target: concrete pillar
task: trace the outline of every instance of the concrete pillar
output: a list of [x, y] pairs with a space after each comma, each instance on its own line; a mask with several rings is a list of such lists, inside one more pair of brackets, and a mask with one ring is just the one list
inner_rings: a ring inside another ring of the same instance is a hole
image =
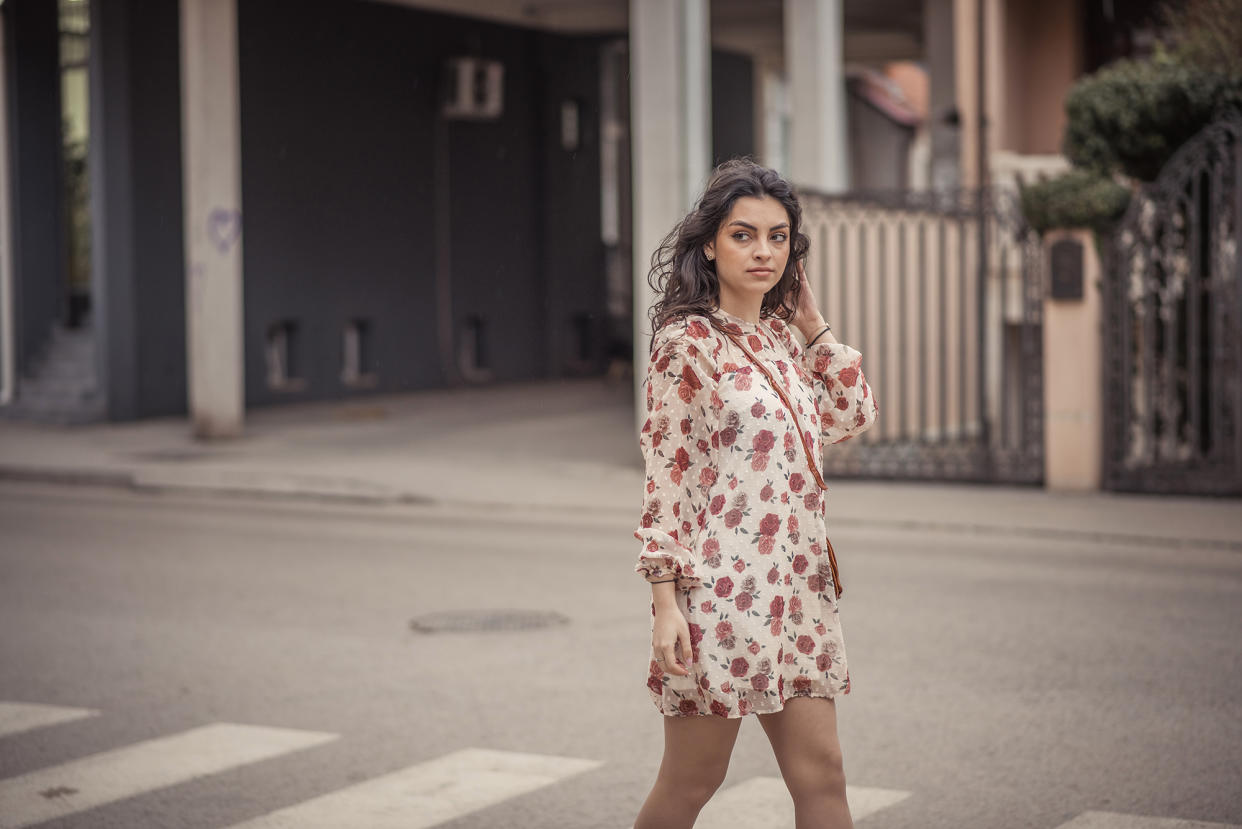
[[977, 187], [979, 182], [979, 99], [980, 61], [979, 46], [980, 12], [983, 12], [983, 57], [985, 152], [990, 156], [992, 152], [1003, 148], [1003, 102], [1005, 79], [1004, 17], [1006, 5], [999, 0], [953, 0], [955, 86], [960, 117], [959, 142], [962, 187]]
[[16, 396], [16, 314], [14, 310], [15, 293], [13, 268], [10, 197], [11, 181], [9, 166], [10, 149], [9, 144], [7, 35], [5, 28], [5, 15], [0, 12], [0, 406], [10, 404]]
[[241, 434], [244, 411], [242, 237], [236, 0], [181, 0], [182, 105], [188, 405], [196, 437], [223, 437]]
[[90, 3], [90, 40], [88, 82], [90, 87], [88, 167], [91, 246], [92, 324], [97, 345], [95, 369], [103, 387], [108, 419], [129, 420], [138, 416], [139, 355], [137, 330], [136, 237], [134, 230], [133, 120], [131, 55], [132, 3], [111, 1]]
[[692, 206], [706, 182], [711, 167], [710, 64], [709, 16], [708, 0], [630, 0], [630, 55], [632, 139], [634, 354], [636, 391], [636, 414], [640, 425], [645, 419], [645, 394], [643, 387], [651, 331], [648, 312], [654, 298], [647, 279], [652, 253]]
[[929, 177], [932, 189], [943, 191], [959, 187], [961, 164], [959, 150], [960, 128], [950, 116], [958, 111], [954, 41], [954, 0], [923, 0], [924, 31], [930, 87], [929, 105], [930, 161]]
[[[1099, 490], [1101, 481], [1102, 446], [1101, 329], [1101, 269], [1092, 234], [1088, 231], [1050, 231], [1044, 238], [1045, 260], [1054, 269], [1073, 271], [1078, 260], [1075, 245], [1081, 249], [1081, 298], [1053, 299], [1049, 290], [1043, 301], [1043, 324], [1045, 485], [1048, 490]], [[1044, 281], [1051, 287], [1059, 274], [1051, 273]], [[1054, 246], [1066, 242], [1070, 243], [1061, 250], [1054, 250]]]
[[790, 143], [790, 168], [786, 173], [797, 184], [827, 192], [843, 192], [850, 187], [843, 60], [843, 0], [784, 0], [785, 65], [790, 84], [790, 109], [792, 116]]
[[15, 371], [20, 375], [35, 368], [35, 360], [48, 341], [53, 327], [64, 320], [67, 301], [65, 282], [66, 255], [63, 188], [61, 84], [57, 3], [38, 0], [9, 1], [0, 10], [5, 19], [8, 110], [11, 213], [10, 238], [16, 323]]

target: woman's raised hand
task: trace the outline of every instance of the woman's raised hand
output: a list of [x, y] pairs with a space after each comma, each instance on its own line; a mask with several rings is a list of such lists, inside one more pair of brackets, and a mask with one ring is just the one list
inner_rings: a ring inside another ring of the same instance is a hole
[[802, 261], [797, 261], [797, 273], [801, 288], [799, 300], [790, 323], [795, 327], [807, 338], [812, 337], [826, 324], [822, 315], [806, 274]]

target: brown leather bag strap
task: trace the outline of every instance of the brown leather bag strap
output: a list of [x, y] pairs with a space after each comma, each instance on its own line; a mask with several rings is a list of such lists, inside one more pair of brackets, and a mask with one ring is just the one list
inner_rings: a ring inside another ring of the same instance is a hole
[[826, 545], [833, 579], [836, 598], [840, 598], [843, 590], [840, 579], [834, 550], [830, 540], [825, 536], [824, 540]]
[[[791, 416], [802, 443], [809, 469], [820, 490], [826, 490], [827, 486], [813, 458], [813, 454], [792, 403], [782, 387], [768, 370], [742, 343], [735, 333], [719, 326], [713, 320], [713, 325], [732, 340], [749, 360], [765, 377], [770, 385], [780, 398]], [[843, 589], [841, 583], [835, 553], [829, 538], [825, 538], [836, 598], [840, 598]]]

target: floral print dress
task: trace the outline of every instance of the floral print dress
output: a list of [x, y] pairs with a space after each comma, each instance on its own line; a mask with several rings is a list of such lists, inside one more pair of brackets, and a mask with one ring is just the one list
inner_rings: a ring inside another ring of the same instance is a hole
[[[648, 417], [638, 437], [647, 468], [640, 525], [633, 535], [643, 543], [634, 569], [649, 582], [673, 578], [677, 604], [689, 623], [692, 652], [689, 677], [670, 674], [651, 658], [646, 686], [655, 705], [665, 716], [712, 715], [730, 718], [777, 711], [793, 696], [834, 696], [851, 688], [826, 540], [826, 502], [808, 467], [801, 440], [784, 404], [765, 378], [731, 339], [714, 329], [706, 316], [690, 315], [657, 331], [645, 385]], [[744, 341], [750, 351], [785, 388], [818, 463], [825, 444], [846, 440], [869, 428], [877, 419], [877, 404], [861, 369], [861, 353], [846, 344], [820, 342], [804, 350], [778, 317], [754, 323], [720, 310], [716, 318]]]

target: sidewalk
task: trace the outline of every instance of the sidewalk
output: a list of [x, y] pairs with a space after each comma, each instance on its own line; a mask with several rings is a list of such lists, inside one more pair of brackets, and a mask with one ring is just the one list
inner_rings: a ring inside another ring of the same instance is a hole
[[[603, 515], [638, 518], [643, 474], [628, 382], [616, 386], [595, 378], [433, 391], [355, 400], [270, 407], [248, 413], [244, 437], [203, 443], [192, 438], [185, 417], [65, 428], [0, 420], [0, 479], [103, 484], [146, 490], [224, 493], [498, 510], [542, 517], [557, 514], [586, 519]], [[1237, 500], [1102, 494], [1062, 494], [1026, 487], [829, 480], [829, 526], [869, 526], [1107, 540], [1176, 547], [1222, 547], [1242, 552], [1242, 505]]]

